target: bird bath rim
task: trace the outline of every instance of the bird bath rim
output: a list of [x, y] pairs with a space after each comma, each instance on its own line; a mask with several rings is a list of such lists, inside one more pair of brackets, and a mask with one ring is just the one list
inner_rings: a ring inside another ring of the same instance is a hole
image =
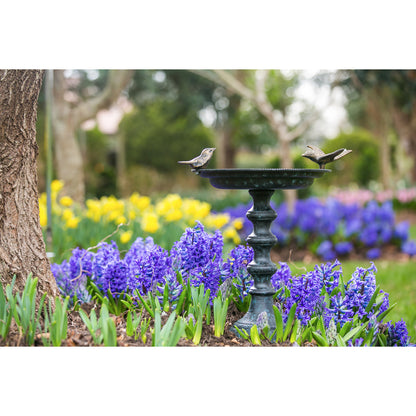
[[282, 189], [299, 189], [308, 187], [312, 184], [314, 179], [322, 177], [324, 173], [332, 171], [328, 169], [309, 169], [295, 168], [291, 169], [283, 168], [230, 168], [226, 169], [201, 169], [197, 172], [201, 177], [208, 178], [212, 186], [221, 189], [267, 189], [271, 190]]

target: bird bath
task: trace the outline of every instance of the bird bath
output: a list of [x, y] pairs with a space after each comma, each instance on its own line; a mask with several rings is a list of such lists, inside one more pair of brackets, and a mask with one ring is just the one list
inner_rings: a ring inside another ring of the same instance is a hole
[[208, 178], [212, 186], [221, 189], [247, 189], [253, 200], [253, 205], [247, 212], [247, 217], [253, 224], [253, 232], [247, 237], [246, 241], [254, 249], [254, 260], [246, 267], [255, 282], [249, 291], [251, 295], [251, 302], [248, 312], [234, 324], [240, 329], [245, 329], [249, 334], [251, 327], [256, 323], [259, 313], [267, 312], [268, 321], [271, 332], [275, 330], [275, 322], [273, 308], [273, 296], [275, 292], [271, 283], [271, 278], [278, 268], [271, 260], [270, 255], [271, 248], [277, 243], [277, 239], [270, 229], [272, 222], [276, 219], [277, 215], [270, 205], [270, 200], [276, 189], [299, 189], [309, 187], [315, 178], [322, 177], [324, 173], [331, 171], [327, 169], [262, 169], [252, 168], [250, 169], [200, 169], [198, 172], [201, 177]]

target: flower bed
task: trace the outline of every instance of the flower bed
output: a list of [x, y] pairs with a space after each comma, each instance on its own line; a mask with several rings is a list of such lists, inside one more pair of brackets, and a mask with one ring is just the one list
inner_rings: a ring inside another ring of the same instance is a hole
[[[74, 203], [70, 197], [60, 195], [63, 183], [56, 180], [52, 182], [52, 218], [53, 246], [48, 249], [54, 252], [56, 262], [67, 258], [74, 247], [88, 248], [94, 246], [110, 234], [121, 250], [127, 250], [134, 235], [151, 236], [156, 243], [165, 248], [170, 248], [179, 238], [187, 227], [194, 226], [197, 220], [203, 223], [207, 230], [221, 230], [226, 241], [234, 245], [240, 243], [240, 237], [237, 231], [242, 226], [240, 220], [231, 220], [229, 215], [225, 213], [212, 213], [210, 204], [192, 198], [182, 198], [176, 194], [170, 194], [158, 200], [153, 200], [149, 197], [134, 193], [127, 199], [118, 199], [113, 196], [103, 197], [99, 199], [87, 199], [85, 209]], [[39, 201], [40, 217], [41, 226], [46, 233], [47, 219], [46, 194], [42, 193]]]
[[[277, 213], [277, 219], [272, 225], [272, 232], [278, 237], [278, 247], [282, 247], [292, 245], [298, 248], [307, 248], [325, 261], [330, 261], [336, 258], [345, 258], [354, 252], [359, 253], [371, 260], [380, 257], [382, 248], [388, 245], [394, 245], [402, 252], [412, 256], [416, 254], [416, 242], [409, 239], [409, 222], [396, 223], [392, 202], [388, 201], [381, 203], [371, 200], [363, 206], [356, 203], [352, 204], [345, 204], [333, 198], [329, 198], [324, 201], [314, 198], [296, 201], [295, 209], [292, 215], [288, 212], [286, 202], [277, 206], [272, 203], [272, 207]], [[233, 218], [243, 220], [243, 226], [240, 231], [241, 238], [245, 239], [252, 229], [252, 225], [249, 220], [245, 218], [245, 214], [250, 207], [249, 204], [223, 210]]]
[[[242, 313], [247, 311], [250, 299], [249, 290], [253, 282], [247, 272], [247, 264], [253, 259], [253, 250], [249, 247], [238, 245], [225, 256], [223, 252], [223, 237], [219, 231], [212, 234], [205, 231], [201, 222], [193, 228], [188, 228], [177, 242], [168, 251], [155, 244], [151, 238], [138, 238], [123, 257], [114, 242], [100, 244], [96, 251], [75, 249], [69, 261], [53, 265], [52, 269], [62, 295], [72, 304], [94, 301], [105, 307], [105, 312], [127, 317], [130, 333], [152, 339], [152, 345], [170, 345], [175, 339], [176, 345], [182, 337], [199, 345], [203, 328], [214, 331], [213, 336], [222, 337], [226, 328], [227, 314], [232, 306]], [[280, 263], [280, 269], [271, 277], [272, 285], [276, 289], [274, 309], [277, 328], [272, 334], [266, 316], [261, 316], [249, 335], [243, 331], [240, 336], [253, 344], [290, 343], [299, 345], [370, 346], [409, 346], [410, 342], [405, 322], [385, 322], [386, 317], [394, 305], [390, 307], [388, 295], [376, 285], [376, 266], [372, 263], [369, 268], [358, 268], [348, 280], [344, 279], [340, 262], [334, 262], [315, 266], [314, 270], [298, 276], [292, 274], [286, 263]], [[155, 341], [154, 331], [161, 331], [161, 317], [163, 313], [172, 318], [169, 322], [172, 337], [165, 341]], [[93, 328], [90, 318], [83, 312], [83, 320]], [[157, 329], [150, 329], [150, 337], [145, 333], [154, 324]], [[144, 326], [138, 329], [141, 321]]]

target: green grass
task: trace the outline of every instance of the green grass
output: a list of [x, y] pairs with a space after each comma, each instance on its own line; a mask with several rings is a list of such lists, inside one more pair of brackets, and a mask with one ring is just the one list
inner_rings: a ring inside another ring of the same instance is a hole
[[[383, 291], [389, 294], [390, 305], [397, 303], [396, 307], [390, 312], [386, 319], [396, 322], [402, 319], [406, 322], [408, 330], [412, 343], [416, 343], [416, 306], [415, 302], [416, 296], [416, 262], [410, 261], [406, 263], [390, 262], [381, 260], [373, 261], [377, 268], [376, 281]], [[354, 262], [352, 261], [343, 261], [341, 264], [343, 272], [344, 282], [348, 280], [357, 267], [363, 267], [368, 268], [370, 265], [369, 261]], [[313, 269], [314, 265], [310, 264], [306, 265], [302, 263], [293, 263], [289, 265], [293, 274], [301, 274]]]

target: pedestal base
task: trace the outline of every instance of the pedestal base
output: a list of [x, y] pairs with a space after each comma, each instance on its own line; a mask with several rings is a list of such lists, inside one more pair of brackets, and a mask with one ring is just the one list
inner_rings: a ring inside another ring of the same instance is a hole
[[[257, 323], [258, 317], [260, 313], [264, 312], [268, 313], [267, 314], [268, 325], [271, 333], [276, 329], [275, 319], [273, 309], [273, 295], [271, 294], [266, 295], [254, 294], [252, 297], [249, 309], [248, 311], [241, 319], [234, 323], [237, 328], [246, 330], [249, 335], [250, 333], [251, 327]], [[236, 330], [232, 327], [231, 331], [240, 336]]]

